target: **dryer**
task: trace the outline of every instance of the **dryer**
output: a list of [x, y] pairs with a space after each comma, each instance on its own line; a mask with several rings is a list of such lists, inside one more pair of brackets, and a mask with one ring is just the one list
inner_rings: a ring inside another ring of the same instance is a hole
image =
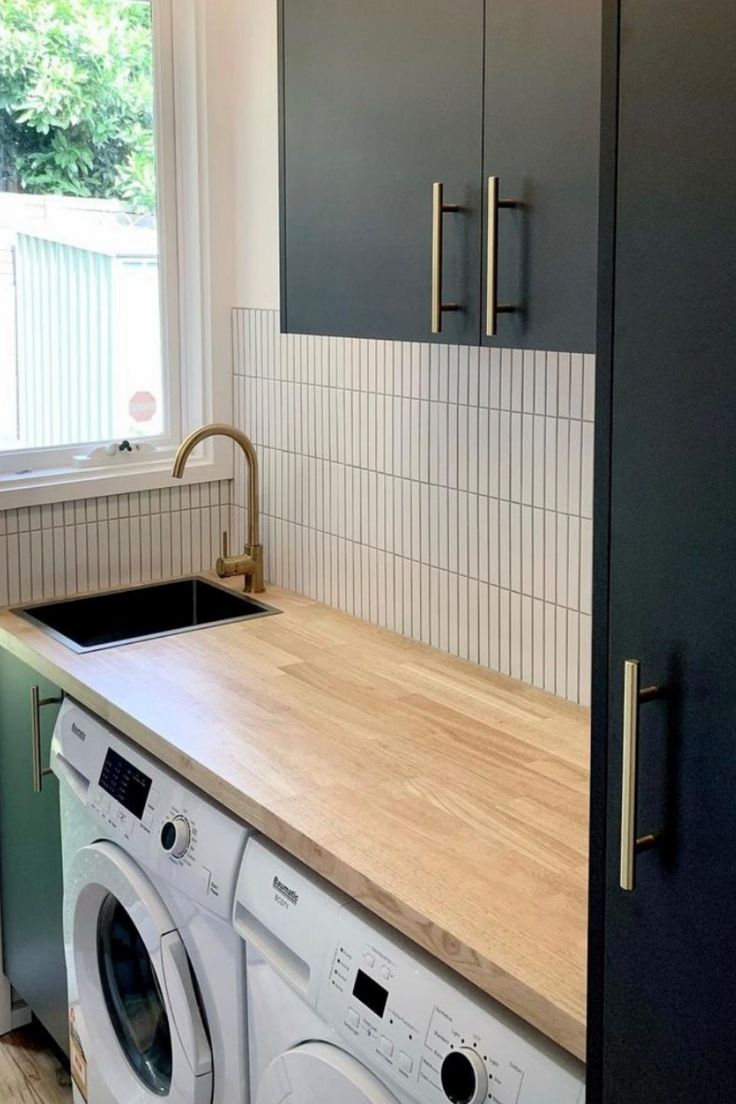
[[581, 1104], [584, 1098], [584, 1072], [580, 1063], [283, 852], [254, 835], [248, 841], [234, 901], [233, 924], [247, 944], [251, 1104], [522, 1104]]
[[249, 829], [79, 705], [67, 699], [59, 713], [52, 742], [51, 765], [60, 782], [64, 891], [64, 935], [68, 980], [71, 1063], [75, 1104], [152, 1104], [164, 1099], [170, 1104], [248, 1104], [245, 948], [230, 924], [235, 886]]

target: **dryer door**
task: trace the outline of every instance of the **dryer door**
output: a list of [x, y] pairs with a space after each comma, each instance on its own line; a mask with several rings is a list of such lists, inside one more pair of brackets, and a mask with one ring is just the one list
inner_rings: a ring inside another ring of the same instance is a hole
[[310, 1042], [294, 1048], [277, 1057], [267, 1068], [256, 1090], [255, 1104], [398, 1104], [396, 1097], [385, 1088], [377, 1078], [355, 1059], [335, 1046], [321, 1042]]
[[212, 1097], [212, 1056], [188, 956], [174, 921], [153, 885], [127, 854], [114, 844], [105, 840], [80, 849], [72, 859], [65, 883], [65, 902], [78, 1001], [77, 1013], [83, 1026], [89, 1100], [109, 1104], [150, 1104], [165, 1098], [168, 1104], [210, 1104]]

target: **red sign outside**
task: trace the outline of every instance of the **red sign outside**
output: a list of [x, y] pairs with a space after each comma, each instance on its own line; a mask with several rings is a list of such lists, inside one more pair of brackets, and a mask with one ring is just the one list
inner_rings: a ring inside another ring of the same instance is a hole
[[154, 395], [148, 391], [138, 391], [131, 398], [129, 402], [129, 412], [134, 421], [139, 422], [146, 422], [152, 419], [156, 411], [156, 400]]

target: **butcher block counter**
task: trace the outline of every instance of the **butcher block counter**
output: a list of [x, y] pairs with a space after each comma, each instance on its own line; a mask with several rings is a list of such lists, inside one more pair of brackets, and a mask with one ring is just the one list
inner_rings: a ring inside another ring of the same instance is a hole
[[83, 654], [75, 653], [30, 622], [6, 610], [0, 612], [0, 644], [240, 817], [241, 817], [573, 1054], [584, 1058], [588, 783], [588, 716], [585, 710], [286, 591], [272, 588], [262, 597], [284, 613]]

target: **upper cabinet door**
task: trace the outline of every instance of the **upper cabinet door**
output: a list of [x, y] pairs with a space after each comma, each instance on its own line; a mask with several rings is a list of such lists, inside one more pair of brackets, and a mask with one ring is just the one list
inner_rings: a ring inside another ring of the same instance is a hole
[[[486, 0], [485, 142], [484, 146], [485, 196], [484, 301], [483, 336], [486, 344], [546, 350], [595, 352], [598, 173], [600, 110], [601, 5], [599, 0]], [[498, 177], [500, 201], [519, 201], [519, 208], [499, 208], [495, 288], [493, 279], [494, 258], [487, 234], [494, 227], [493, 210], [488, 219], [488, 180]], [[500, 305], [517, 307], [516, 311], [498, 314], [495, 338], [489, 335], [493, 304], [489, 298]]]
[[[281, 246], [282, 328], [287, 332], [478, 344], [480, 335], [482, 212], [483, 0], [281, 0]], [[442, 335], [432, 336], [433, 183], [444, 183], [444, 203], [462, 208], [443, 214], [442, 294], [444, 302], [457, 304], [461, 310], [442, 312]]]

